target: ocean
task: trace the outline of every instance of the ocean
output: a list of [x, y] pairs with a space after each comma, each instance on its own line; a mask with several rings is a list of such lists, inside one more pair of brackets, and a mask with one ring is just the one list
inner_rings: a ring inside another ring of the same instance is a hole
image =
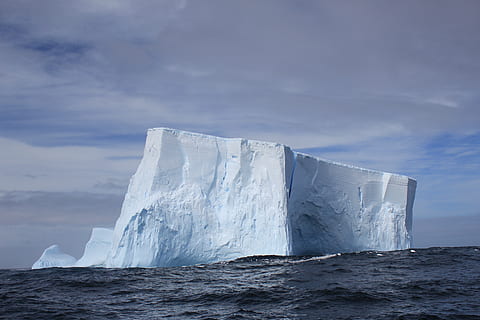
[[0, 270], [0, 319], [361, 319], [480, 319], [480, 247], [454, 247], [407, 250], [388, 252], [365, 252], [315, 257], [291, 257], [263, 256], [242, 258], [233, 261], [184, 267], [111, 269], [93, 268], [57, 268], [37, 270]]

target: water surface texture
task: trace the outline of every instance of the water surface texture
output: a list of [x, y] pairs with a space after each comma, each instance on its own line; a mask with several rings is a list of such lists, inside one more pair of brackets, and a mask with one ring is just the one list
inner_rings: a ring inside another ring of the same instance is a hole
[[229, 262], [187, 267], [155, 268], [146, 269], [138, 268], [125, 269], [61, 268], [34, 270], [0, 270], [0, 319], [7, 319], [480, 319], [480, 247], [463, 247], [459, 248], [438, 248], [384, 252], [366, 252], [340, 255], [328, 258], [312, 257], [250, 257]]

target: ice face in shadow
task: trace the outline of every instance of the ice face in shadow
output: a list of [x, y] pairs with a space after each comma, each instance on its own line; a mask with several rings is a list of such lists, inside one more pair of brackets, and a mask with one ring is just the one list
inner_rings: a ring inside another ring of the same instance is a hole
[[393, 250], [411, 247], [412, 211], [416, 182], [408, 177], [349, 166], [294, 152], [287, 146], [275, 143], [218, 137], [164, 128], [148, 130], [143, 159], [131, 180], [121, 211], [113, 232], [104, 232], [101, 241], [94, 240], [94, 232], [82, 258], [77, 262], [77, 266], [137, 267], [172, 266], [207, 263], [253, 255], [288, 255], [321, 254], [366, 250]]
[[56, 267], [70, 267], [74, 265], [77, 259], [65, 253], [63, 253], [58, 245], [52, 245], [46, 249], [38, 260], [33, 264], [32, 269], [38, 269]]
[[297, 255], [315, 254], [321, 252], [327, 253], [360, 251], [365, 250], [391, 250], [404, 249], [411, 246], [412, 210], [416, 183], [413, 179], [403, 176], [358, 168], [316, 158], [303, 154], [297, 154], [295, 158], [296, 162], [291, 194], [288, 205], [288, 218], [291, 234], [291, 253]]

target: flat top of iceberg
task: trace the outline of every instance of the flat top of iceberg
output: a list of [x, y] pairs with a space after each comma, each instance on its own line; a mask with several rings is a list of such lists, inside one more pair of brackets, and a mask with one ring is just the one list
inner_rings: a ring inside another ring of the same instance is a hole
[[147, 134], [151, 133], [149, 132], [163, 131], [178, 135], [178, 134], [199, 137], [206, 138], [204, 139], [235, 141], [245, 141], [257, 143], [266, 144], [277, 146], [283, 146], [295, 152], [295, 153], [304, 157], [311, 158], [337, 166], [355, 169], [374, 174], [390, 174], [391, 176], [404, 177], [416, 182], [416, 179], [412, 178], [412, 177], [400, 174], [372, 169], [365, 168], [353, 165], [343, 163], [300, 152], [296, 151], [289, 146], [284, 144], [266, 141], [252, 139], [223, 137], [200, 133], [165, 127], [155, 127], [147, 130]]
[[282, 146], [289, 147], [285, 145], [280, 143], [259, 140], [234, 137], [224, 137], [207, 134], [188, 131], [164, 127], [157, 127], [155, 128], [151, 128], [147, 130], [147, 133], [159, 131], [169, 132], [175, 135], [179, 135], [179, 134], [188, 136], [197, 137], [201, 137], [205, 139], [217, 140], [234, 141], [246, 141], [256, 143], [272, 145], [277, 146]]

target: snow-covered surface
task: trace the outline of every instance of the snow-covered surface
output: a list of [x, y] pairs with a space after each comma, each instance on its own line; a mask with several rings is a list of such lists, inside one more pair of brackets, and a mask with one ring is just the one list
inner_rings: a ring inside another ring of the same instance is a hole
[[67, 254], [63, 253], [58, 245], [52, 245], [46, 249], [38, 260], [33, 264], [32, 269], [38, 269], [54, 267], [70, 267], [74, 265], [76, 261], [74, 257]]
[[253, 255], [286, 255], [323, 254], [364, 250], [393, 250], [411, 247], [412, 211], [416, 182], [408, 177], [345, 165], [294, 152], [287, 146], [275, 143], [218, 137], [164, 128], [149, 129], [143, 158], [130, 183], [121, 212], [112, 234], [106, 231], [94, 232], [82, 258], [77, 262], [78, 266], [136, 267], [173, 266], [212, 262]]

